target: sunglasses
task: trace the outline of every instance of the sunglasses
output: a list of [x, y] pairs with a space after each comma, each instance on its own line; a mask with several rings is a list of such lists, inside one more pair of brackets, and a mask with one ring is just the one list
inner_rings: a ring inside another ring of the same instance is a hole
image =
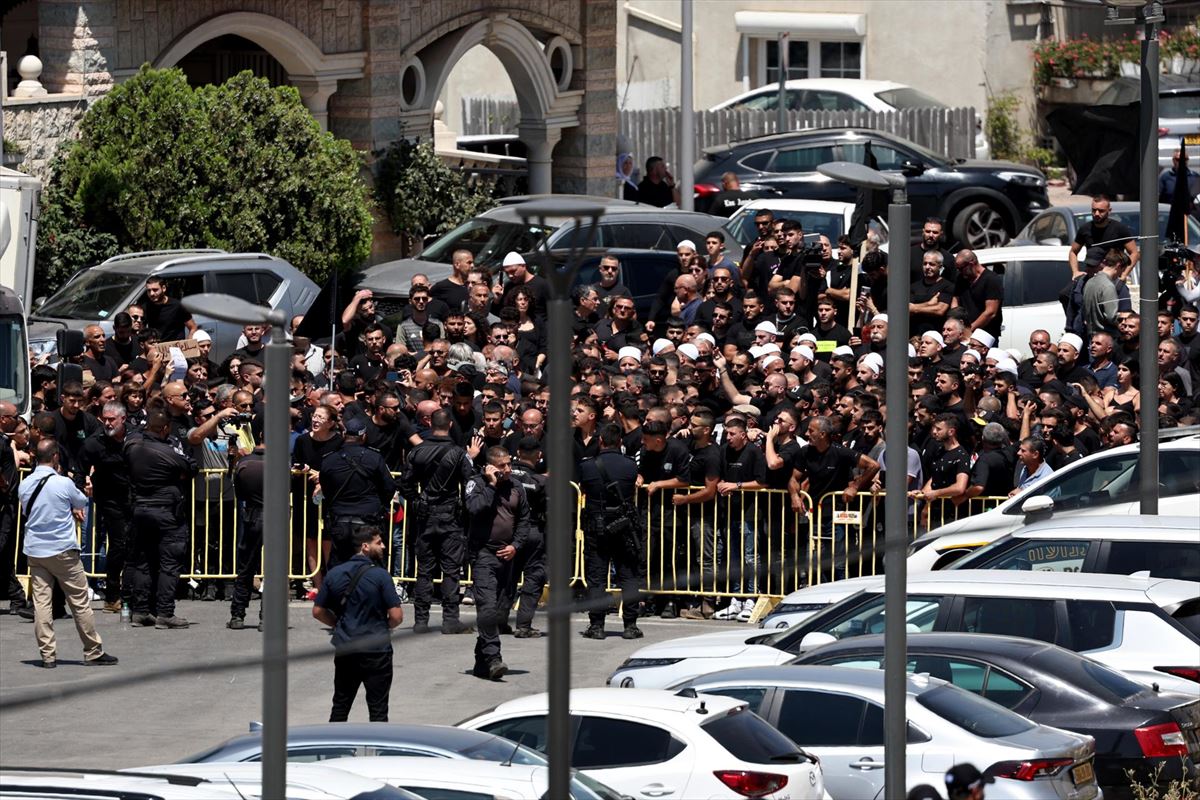
[[141, 315], [130, 315], [131, 319], [136, 321], [138, 320], [142, 320], [145, 318]]

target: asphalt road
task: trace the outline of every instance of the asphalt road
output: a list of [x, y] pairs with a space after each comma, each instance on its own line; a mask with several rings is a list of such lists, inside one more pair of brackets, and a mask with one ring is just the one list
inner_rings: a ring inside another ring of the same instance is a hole
[[[212, 669], [222, 661], [259, 657], [262, 635], [254, 628], [234, 632], [226, 629], [227, 602], [184, 602], [176, 611], [194, 624], [189, 629], [167, 631], [123, 625], [117, 615], [97, 613], [98, 627], [107, 651], [121, 659], [115, 667], [84, 667], [78, 637], [70, 620], [56, 622], [59, 665], [53, 672], [41, 669], [31, 624], [13, 615], [0, 616], [0, 765], [47, 765], [122, 768], [172, 762], [246, 730], [250, 721], [260, 719], [261, 681], [257, 665]], [[410, 631], [412, 606], [405, 605], [406, 622], [395, 635], [395, 673], [390, 702], [390, 720], [451, 724], [509, 699], [546, 690], [547, 639], [519, 640], [503, 636], [503, 654], [511, 672], [499, 683], [471, 677], [475, 636], [434, 634], [415, 638]], [[311, 618], [311, 603], [292, 602], [290, 610], [289, 724], [326, 722], [332, 693], [332, 653], [326, 628]], [[728, 627], [738, 623], [646, 619], [640, 622], [646, 637], [638, 642], [620, 639], [620, 618], [608, 616], [609, 638], [603, 642], [581, 638], [587, 617], [574, 615], [572, 663], [573, 686], [602, 686], [612, 670], [637, 648], [651, 642]], [[366, 702], [361, 692], [351, 713], [351, 721], [367, 721]], [[35, 695], [48, 698], [16, 709], [8, 703]], [[55, 690], [82, 689], [82, 694], [53, 698]], [[463, 606], [463, 622], [473, 623], [473, 609]], [[257, 599], [247, 616], [248, 623], [257, 613]], [[540, 613], [534, 625], [545, 627]], [[439, 622], [435, 605], [432, 622]]]

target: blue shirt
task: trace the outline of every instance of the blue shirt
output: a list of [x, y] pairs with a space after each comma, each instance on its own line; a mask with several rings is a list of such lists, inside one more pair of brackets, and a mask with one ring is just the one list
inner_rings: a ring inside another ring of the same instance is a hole
[[1054, 470], [1044, 461], [1033, 474], [1029, 474], [1026, 467], [1023, 463], [1019, 465], [1016, 478], [1017, 489], [1022, 490], [1052, 474]]
[[[51, 557], [79, 547], [76, 531], [76, 522], [71, 510], [85, 508], [89, 500], [76, 486], [72, 480], [59, 474], [49, 465], [40, 465], [19, 484], [18, 495], [25, 521], [25, 536], [22, 550], [26, 556], [44, 558]], [[28, 505], [30, 497], [43, 478], [47, 479], [32, 508]]]
[[1101, 389], [1111, 386], [1115, 388], [1117, 385], [1117, 365], [1110, 360], [1106, 366], [1098, 368], [1092, 366], [1088, 367], [1088, 371], [1096, 378], [1098, 384]]
[[[361, 553], [329, 571], [313, 604], [329, 610], [338, 617], [333, 629], [332, 644], [339, 650], [364, 637], [374, 637], [376, 641], [362, 647], [360, 652], [392, 652], [387, 610], [400, 606], [401, 602], [388, 572]], [[365, 565], [371, 565], [360, 578], [352, 596], [347, 598], [345, 594], [354, 576]]]

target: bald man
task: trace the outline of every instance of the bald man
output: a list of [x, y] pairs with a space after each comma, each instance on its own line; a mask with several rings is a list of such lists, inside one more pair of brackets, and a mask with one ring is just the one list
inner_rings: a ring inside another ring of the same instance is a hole
[[84, 330], [85, 350], [81, 360], [84, 369], [90, 371], [95, 380], [112, 381], [119, 373], [119, 365], [113, 357], [106, 352], [107, 345], [105, 331], [98, 325], [87, 325]]

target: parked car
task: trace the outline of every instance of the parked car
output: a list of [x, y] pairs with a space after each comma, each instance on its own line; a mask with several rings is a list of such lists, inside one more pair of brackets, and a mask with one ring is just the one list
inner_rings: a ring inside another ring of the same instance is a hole
[[[1179, 139], [1185, 136], [1189, 162], [1193, 165], [1200, 162], [1200, 82], [1186, 76], [1172, 75], [1163, 75], [1159, 77], [1158, 162], [1160, 168], [1171, 166], [1173, 153], [1179, 146]], [[1121, 77], [1114, 80], [1097, 99], [1096, 105], [1126, 105], [1140, 100], [1140, 78]]]
[[[675, 251], [657, 251], [620, 248], [592, 249], [582, 258], [574, 285], [599, 284], [599, 264], [601, 257], [606, 255], [615, 256], [620, 260], [619, 283], [627, 288], [633, 296], [639, 320], [646, 320], [662, 285], [667, 276], [679, 267], [679, 260]], [[569, 251], [552, 251], [552, 257], [556, 263], [563, 263]], [[704, 248], [703, 239], [695, 242], [698, 248]]]
[[[1131, 797], [1128, 769], [1139, 783], [1150, 783], [1152, 774], [1161, 769], [1161, 781], [1200, 778], [1200, 702], [1194, 694], [1156, 692], [1095, 661], [1052, 644], [1014, 637], [960, 633], [924, 633], [907, 636], [908, 672], [926, 673], [999, 704], [1040, 724], [1063, 728], [1096, 740], [1095, 771], [1106, 800]], [[884, 636], [867, 635], [832, 643], [796, 658], [791, 664], [883, 669]]]
[[[334, 759], [328, 765], [355, 775], [374, 780], [415, 793], [430, 800], [542, 800], [548, 796], [548, 768], [543, 765], [516, 764], [505, 762], [474, 761], [456, 764], [451, 771], [444, 760], [432, 758], [396, 758], [366, 757]], [[571, 777], [570, 800], [622, 800], [622, 795], [576, 771]]]
[[71, 800], [77, 798], [92, 800], [126, 800], [131, 797], [140, 800], [240, 800], [234, 787], [224, 782], [220, 784], [187, 776], [121, 773], [109, 770], [72, 769], [65, 767], [32, 768], [28, 767], [5, 767], [0, 772], [0, 797], [9, 800], [30, 800], [35, 797], [50, 800]]
[[[1069, 247], [1074, 241], [1078, 228], [1091, 221], [1090, 203], [1073, 203], [1060, 206], [1053, 206], [1035, 216], [1013, 239], [1008, 246], [1031, 245], [1064, 245]], [[1130, 228], [1134, 235], [1140, 235], [1140, 207], [1137, 202], [1117, 201], [1111, 203], [1111, 219], [1118, 221]], [[1159, 203], [1158, 208], [1158, 235], [1164, 240], [1169, 217], [1170, 205]], [[1189, 216], [1186, 220], [1188, 242], [1200, 242], [1200, 222]], [[1146, 242], [1141, 242], [1138, 246], [1144, 246]]]
[[[1091, 737], [1040, 725], [979, 696], [929, 675], [909, 675], [906, 679], [906, 790], [920, 784], [944, 785], [942, 777], [953, 764], [968, 760], [996, 782], [987, 787], [987, 797], [1029, 800], [1083, 799], [1100, 797], [1094, 770], [1095, 741]], [[819, 666], [776, 666], [724, 670], [690, 680], [678, 688], [724, 695], [746, 702], [777, 729], [820, 759], [830, 795], [836, 800], [867, 800], [884, 797], [884, 673], [880, 670], [864, 670]]]
[[1136, 515], [1124, 518], [1104, 515], [1089, 517], [1067, 517], [1020, 528], [949, 563], [944, 569], [999, 569], [1003, 570], [1100, 573], [1125, 575], [1143, 573], [1153, 577], [1194, 580], [1200, 577], [1200, 537], [1195, 516]]
[[[926, 94], [907, 85], [890, 81], [844, 78], [810, 78], [787, 80], [784, 86], [786, 109], [791, 110], [865, 111], [884, 112], [923, 108], [948, 109], [947, 105]], [[774, 82], [740, 94], [712, 107], [710, 111], [729, 109], [749, 109], [771, 111], [778, 109], [779, 83]], [[989, 147], [983, 131], [982, 120], [977, 119], [975, 140], [977, 160], [989, 158]]]
[[[80, 270], [50, 297], [37, 301], [29, 319], [30, 346], [38, 357], [52, 356], [56, 351], [56, 331], [66, 328], [81, 328], [86, 324], [99, 324], [107, 334], [112, 334], [112, 318], [130, 305], [145, 302], [145, 281], [152, 275], [166, 279], [169, 297], [176, 299], [207, 292], [229, 294], [257, 305], [269, 304], [274, 309], [282, 310], [288, 318], [305, 312], [318, 294], [319, 287], [287, 261], [261, 253], [229, 253], [218, 250], [165, 250], [114, 256], [97, 265]], [[211, 358], [217, 362], [234, 350], [242, 329], [240, 325], [194, 315], [197, 325], [213, 337]]]
[[1059, 299], [1060, 292], [1070, 284], [1069, 247], [1055, 246], [1022, 246], [985, 249], [974, 251], [981, 264], [1002, 276], [1004, 285], [1003, 310], [1003, 325], [997, 346], [1003, 349], [1027, 347], [1030, 334], [1035, 330], [1047, 328], [1055, 339], [1064, 332], [1066, 322], [1064, 309]]
[[[289, 763], [325, 761], [338, 758], [383, 756], [428, 757], [490, 761], [508, 761], [515, 764], [545, 765], [545, 756], [523, 747], [515, 748], [512, 743], [497, 736], [450, 726], [406, 723], [327, 723], [289, 727], [287, 750]], [[261, 758], [261, 729], [229, 739], [215, 746], [183, 759], [178, 763], [233, 762], [258, 762]]]
[[[679, 798], [821, 798], [826, 796], [821, 768], [817, 761], [750, 711], [745, 702], [719, 696], [682, 696], [666, 691], [627, 691], [600, 688], [573, 690], [570, 695], [572, 726], [572, 767], [618, 791], [636, 798], [674, 797]], [[544, 693], [506, 702], [457, 724], [508, 738], [542, 752], [546, 752], [548, 700]]]
[[546, 239], [551, 250], [570, 246], [575, 223], [571, 217], [549, 217], [544, 226], [524, 223], [515, 207], [524, 201], [550, 198], [567, 204], [582, 200], [603, 206], [606, 212], [600, 221], [593, 246], [601, 248], [626, 248], [674, 252], [679, 241], [691, 239], [703, 253], [703, 241], [708, 232], [720, 229], [727, 220], [706, 214], [675, 209], [664, 209], [617, 199], [574, 195], [508, 197], [498, 206], [468, 221], [431, 243], [416, 257], [380, 263], [364, 270], [356, 288], [372, 289], [378, 308], [385, 316], [397, 312], [404, 303], [413, 274], [424, 273], [434, 283], [450, 276], [453, 253], [460, 249], [471, 250], [478, 265], [496, 268], [508, 252], [531, 253]]
[[[1067, 466], [1003, 502], [994, 509], [945, 524], [917, 538], [909, 547], [908, 568], [910, 572], [920, 572], [938, 568], [968, 551], [991, 542], [1003, 535], [1023, 526], [1068, 514], [1093, 518], [1103, 515], [1126, 520], [1140, 512], [1140, 494], [1139, 445], [1133, 444], [1097, 452]], [[1162, 430], [1159, 438], [1160, 514], [1200, 517], [1200, 428], [1191, 427]]]
[[[378, 780], [320, 764], [288, 764], [286, 780], [287, 800], [423, 800], [420, 796]], [[134, 768], [128, 771], [135, 774], [161, 774], [172, 777], [183, 776], [203, 780], [208, 787], [219, 787], [231, 797], [262, 797], [262, 765], [257, 763], [227, 763], [215, 762], [203, 764], [172, 764]], [[134, 795], [128, 800], [143, 800], [140, 796]]]
[[[854, 203], [777, 198], [762, 198], [751, 201], [733, 213], [724, 228], [730, 239], [742, 248], [757, 238], [757, 230], [754, 224], [754, 215], [762, 209], [769, 209], [777, 219], [797, 220], [801, 223], [806, 234], [816, 233], [825, 235], [835, 248], [839, 236], [849, 231], [854, 208]], [[886, 249], [887, 233], [886, 220], [878, 219], [873, 221], [876, 230], [880, 233]]]
[[[1200, 676], [1200, 638], [1172, 615], [1194, 616], [1200, 583], [1156, 578], [1072, 573], [1022, 573], [1019, 577], [1003, 570], [956, 570], [909, 575], [906, 622], [910, 632], [953, 631], [1015, 635], [1055, 643], [1092, 657], [1148, 685], [1155, 682], [1163, 689], [1196, 692]], [[884, 612], [884, 576], [831, 583], [826, 591], [832, 592], [847, 583], [843, 598], [784, 629], [772, 629], [777, 620], [773, 614], [764, 619], [767, 631], [723, 631], [655, 643], [636, 650], [608, 679], [613, 687], [669, 687], [717, 669], [778, 664], [829, 642], [882, 631]]]
[[917, 239], [925, 218], [935, 215], [947, 221], [948, 242], [976, 249], [1002, 246], [1037, 213], [1049, 206], [1045, 177], [1035, 168], [1010, 162], [965, 160], [951, 161], [915, 143], [878, 131], [860, 128], [811, 130], [773, 135], [706, 148], [694, 171], [696, 184], [719, 184], [722, 173], [732, 171], [739, 177], [743, 190], [773, 190], [788, 198], [855, 202], [856, 188], [827, 178], [816, 171], [820, 165], [834, 161], [862, 162], [868, 141], [881, 171], [904, 175], [913, 219], [910, 237]]

